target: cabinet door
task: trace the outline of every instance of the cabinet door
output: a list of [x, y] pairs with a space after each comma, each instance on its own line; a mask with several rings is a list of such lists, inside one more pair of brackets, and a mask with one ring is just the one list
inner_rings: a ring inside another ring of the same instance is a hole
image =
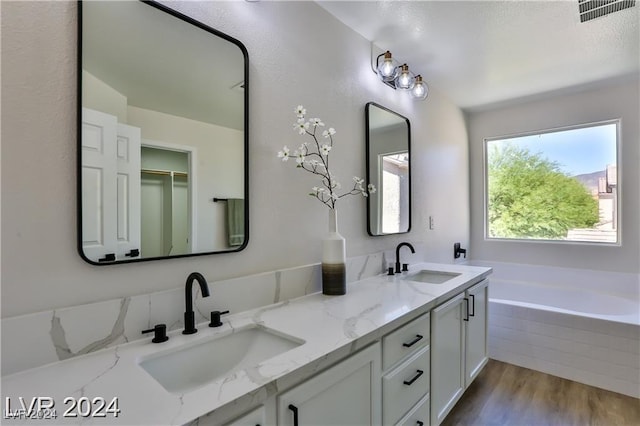
[[488, 280], [485, 280], [467, 290], [467, 297], [469, 301], [469, 320], [466, 324], [466, 348], [465, 387], [468, 387], [482, 369], [488, 360], [487, 333], [487, 325], [488, 317], [487, 313], [488, 299]]
[[439, 425], [462, 394], [464, 389], [464, 347], [465, 343], [464, 332], [464, 327], [466, 316], [466, 300], [463, 293], [459, 295], [433, 310], [431, 316], [432, 333], [431, 362], [431, 426]]
[[277, 410], [278, 425], [293, 425], [297, 415], [297, 425], [334, 425], [338, 426], [363, 425], [379, 425], [381, 421], [381, 392], [380, 383], [381, 353], [380, 344], [376, 343], [315, 377], [278, 396]]

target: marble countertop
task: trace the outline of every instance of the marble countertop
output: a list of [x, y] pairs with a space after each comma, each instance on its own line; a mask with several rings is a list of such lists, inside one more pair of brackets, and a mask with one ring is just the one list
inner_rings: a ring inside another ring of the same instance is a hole
[[[154, 345], [149, 338], [2, 377], [3, 410], [9, 397], [13, 413], [19, 409], [21, 402], [28, 405], [37, 397], [44, 397], [43, 403], [54, 402], [57, 416], [55, 420], [37, 420], [36, 424], [184, 424], [214, 410], [248, 409], [284, 389], [329, 366], [364, 347], [406, 322], [426, 312], [489, 275], [492, 268], [423, 263], [410, 266], [409, 272], [393, 276], [381, 275], [348, 284], [347, 294], [343, 296], [326, 296], [319, 293], [223, 317], [224, 325], [218, 328], [211, 328], [199, 323], [197, 334], [185, 336], [178, 331], [169, 333], [170, 341]], [[169, 393], [139, 365], [139, 361], [159, 352], [169, 351], [186, 344], [191, 345], [253, 326], [265, 327], [301, 340], [306, 343], [252, 367], [236, 371], [223, 378], [182, 394]], [[70, 397], [77, 401], [82, 398], [103, 398], [108, 403], [117, 397], [119, 413], [117, 417], [108, 412], [105, 417], [64, 417], [63, 412], [71, 406]], [[442, 284], [426, 284], [404, 278], [422, 269], [459, 273], [456, 277]], [[3, 411], [3, 424], [21, 424], [35, 421], [31, 419], [8, 419]]]

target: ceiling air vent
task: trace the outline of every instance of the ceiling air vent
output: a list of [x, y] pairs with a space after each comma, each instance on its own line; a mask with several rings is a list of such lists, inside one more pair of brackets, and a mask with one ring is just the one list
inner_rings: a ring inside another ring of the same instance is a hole
[[578, 0], [580, 17], [581, 22], [584, 22], [635, 6], [636, 0]]

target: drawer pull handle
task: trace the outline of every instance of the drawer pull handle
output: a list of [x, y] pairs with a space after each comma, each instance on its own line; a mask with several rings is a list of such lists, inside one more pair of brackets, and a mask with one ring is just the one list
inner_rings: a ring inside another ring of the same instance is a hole
[[423, 375], [424, 371], [420, 370], [417, 370], [417, 372], [415, 376], [411, 379], [407, 381], [406, 379], [403, 383], [406, 385], [412, 385], [417, 379]]
[[423, 339], [423, 336], [418, 334], [417, 334], [415, 339], [410, 342], [407, 343], [403, 343], [403, 346], [408, 348], [412, 346], [422, 339]]
[[422, 421], [418, 421], [416, 422], [417, 426], [424, 426], [424, 423]]
[[298, 426], [298, 408], [292, 404], [289, 404], [287, 408], [293, 412], [294, 419], [294, 426]]

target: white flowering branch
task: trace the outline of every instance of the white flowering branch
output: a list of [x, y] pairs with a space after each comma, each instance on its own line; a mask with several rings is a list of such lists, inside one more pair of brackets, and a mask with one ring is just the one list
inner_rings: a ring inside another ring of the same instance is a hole
[[[322, 186], [314, 186], [309, 194], [317, 199], [331, 209], [335, 209], [337, 200], [350, 195], [359, 195], [366, 196], [376, 191], [375, 185], [370, 184], [364, 187], [364, 180], [356, 176], [353, 177], [354, 184], [350, 190], [340, 194], [339, 190], [343, 187], [329, 171], [329, 154], [333, 147], [333, 137], [336, 133], [335, 128], [329, 128], [321, 133], [323, 138], [328, 139], [328, 143], [321, 144], [316, 134], [317, 128], [326, 126], [320, 118], [313, 118], [308, 121], [305, 121], [306, 109], [300, 104], [295, 110], [297, 120], [293, 127], [301, 135], [309, 135], [313, 140], [312, 144], [303, 143], [293, 152], [293, 156], [296, 160], [297, 167], [320, 177]], [[288, 147], [284, 146], [282, 150], [277, 153], [284, 163], [292, 156]]]

